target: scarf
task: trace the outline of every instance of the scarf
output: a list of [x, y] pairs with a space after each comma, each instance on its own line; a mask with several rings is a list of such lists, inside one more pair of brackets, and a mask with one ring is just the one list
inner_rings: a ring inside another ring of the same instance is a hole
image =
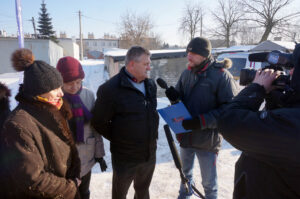
[[73, 134], [75, 134], [76, 139], [76, 142], [81, 143], [79, 142], [83, 143], [84, 141], [84, 125], [85, 123], [90, 121], [92, 117], [92, 115], [90, 112], [83, 103], [79, 95], [82, 89], [81, 87], [80, 89], [76, 94], [72, 94], [64, 93], [64, 99], [66, 99], [70, 104], [73, 116], [73, 117], [71, 120], [72, 125], [71, 126]]
[[188, 70], [190, 70], [194, 73], [200, 73], [204, 72], [213, 61], [214, 61], [212, 57], [210, 55], [207, 59], [198, 65], [193, 67], [190, 67], [188, 64]]
[[61, 97], [58, 102], [54, 103], [55, 102], [51, 102], [46, 98], [39, 96], [37, 96], [36, 99], [37, 100], [41, 102], [49, 103], [50, 104], [57, 107], [57, 108], [59, 111], [62, 106], [63, 104], [63, 101]]

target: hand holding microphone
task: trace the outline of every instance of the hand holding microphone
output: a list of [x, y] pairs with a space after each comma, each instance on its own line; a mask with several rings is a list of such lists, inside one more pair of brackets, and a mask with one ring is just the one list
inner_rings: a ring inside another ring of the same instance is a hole
[[185, 130], [193, 130], [201, 128], [201, 125], [199, 117], [194, 117], [191, 119], [186, 119], [182, 121], [182, 125]]
[[180, 98], [180, 94], [179, 93], [173, 86], [169, 87], [168, 87], [167, 83], [163, 80], [164, 79], [158, 78], [156, 81], [159, 86], [164, 89], [166, 89], [165, 92], [166, 95], [169, 100], [170, 100], [171, 104], [175, 104], [179, 102]]

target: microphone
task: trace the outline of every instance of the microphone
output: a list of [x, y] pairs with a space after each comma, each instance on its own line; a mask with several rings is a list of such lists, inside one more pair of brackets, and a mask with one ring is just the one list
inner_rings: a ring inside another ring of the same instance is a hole
[[[183, 183], [187, 193], [189, 193], [190, 192], [189, 181], [184, 174], [182, 168], [182, 163], [180, 158], [172, 136], [171, 133], [169, 126], [166, 124], [165, 126], [164, 124], [164, 129], [165, 133], [169, 146], [171, 152], [175, 165], [179, 172], [182, 183]], [[191, 188], [196, 194], [194, 194], [200, 198], [205, 199], [205, 197], [192, 183], [191, 186]], [[196, 195], [197, 193], [199, 195]]]
[[182, 169], [182, 163], [179, 157], [178, 150], [177, 152], [176, 147], [168, 125], [164, 125], [164, 128], [167, 140], [170, 147], [171, 153], [173, 157], [176, 168], [180, 170]]
[[157, 83], [161, 88], [166, 89], [165, 93], [167, 97], [172, 105], [178, 103], [180, 100], [180, 95], [178, 91], [176, 91], [176, 90], [173, 86], [169, 87], [168, 86], [166, 82], [161, 78], [157, 78], [156, 81]]
[[262, 62], [267, 61], [267, 57], [269, 53], [268, 52], [265, 52], [261, 53], [255, 53], [249, 54], [248, 59], [249, 57], [249, 61], [260, 62]]
[[159, 86], [164, 89], [168, 89], [169, 88], [166, 82], [161, 78], [157, 78], [157, 80], [156, 81]]

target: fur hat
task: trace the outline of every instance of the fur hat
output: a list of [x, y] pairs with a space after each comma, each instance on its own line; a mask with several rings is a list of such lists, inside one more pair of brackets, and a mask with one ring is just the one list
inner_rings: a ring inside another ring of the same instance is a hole
[[189, 43], [186, 50], [188, 52], [192, 52], [200, 55], [204, 57], [208, 57], [210, 56], [212, 47], [211, 48], [211, 43], [208, 39], [201, 37], [197, 37], [193, 39], [189, 42]]
[[66, 57], [64, 57], [59, 60], [56, 67], [57, 69], [61, 74], [65, 83], [73, 81], [77, 79], [84, 79], [85, 75], [81, 65], [79, 61], [72, 57], [68, 56]]
[[23, 87], [23, 91], [26, 95], [33, 96], [37, 96], [58, 88], [63, 85], [63, 80], [59, 72], [53, 67], [43, 61], [34, 61], [34, 56], [31, 50], [23, 48], [15, 51], [12, 55], [11, 59], [12, 63], [14, 69], [18, 71], [24, 71]]

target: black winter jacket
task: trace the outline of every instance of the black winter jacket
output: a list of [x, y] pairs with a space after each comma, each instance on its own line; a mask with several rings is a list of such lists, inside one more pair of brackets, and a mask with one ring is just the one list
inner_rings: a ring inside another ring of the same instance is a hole
[[110, 149], [112, 154], [115, 158], [130, 161], [140, 162], [147, 161], [151, 155], [155, 155], [156, 149], [156, 141], [158, 137], [158, 126], [159, 118], [156, 109], [157, 105], [156, 92], [157, 88], [153, 80], [147, 78], [145, 81], [146, 96], [132, 85], [125, 73], [125, 68], [123, 67], [119, 73], [108, 81], [99, 87], [97, 94], [97, 98], [93, 112], [92, 110], [93, 116], [91, 123], [94, 128], [107, 139], [110, 140]]
[[10, 91], [4, 83], [3, 85], [0, 81], [0, 133], [4, 123], [11, 111], [10, 112], [9, 101]]
[[238, 90], [237, 85], [232, 76], [224, 67], [223, 63], [212, 62], [212, 63], [205, 67], [200, 71], [195, 71], [187, 68], [181, 75], [176, 87], [180, 94], [181, 99], [193, 117], [199, 117], [201, 124], [201, 128], [194, 130], [190, 133], [181, 134], [179, 139], [181, 147], [190, 147], [209, 151], [216, 152], [220, 149], [222, 138], [216, 129], [217, 125], [217, 119], [225, 104], [231, 100], [233, 96], [237, 94]]
[[265, 111], [259, 111], [259, 108], [265, 97], [265, 91], [263, 87], [257, 84], [252, 84], [247, 87], [230, 103], [221, 116], [218, 122], [218, 127], [225, 139], [235, 147], [243, 152], [236, 164], [235, 178], [234, 199], [264, 199], [268, 198], [277, 199], [292, 199], [300, 198], [300, 160], [299, 156], [300, 152], [300, 105], [296, 106]]

